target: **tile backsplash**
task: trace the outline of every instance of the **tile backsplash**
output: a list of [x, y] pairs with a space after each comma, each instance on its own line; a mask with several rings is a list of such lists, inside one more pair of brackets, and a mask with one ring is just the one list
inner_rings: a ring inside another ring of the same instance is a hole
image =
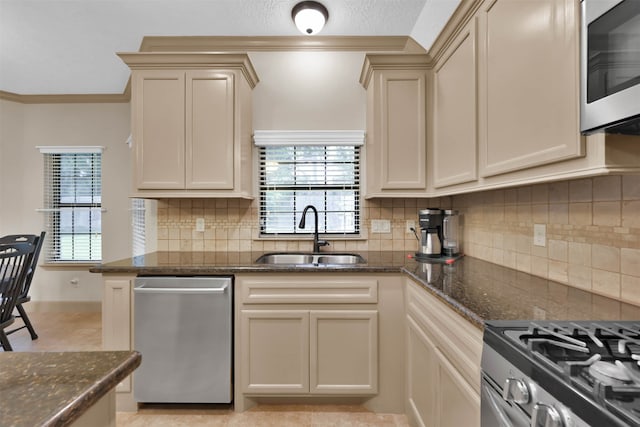
[[[463, 247], [466, 254], [505, 266], [628, 302], [640, 304], [640, 175], [607, 176], [479, 192], [447, 197], [427, 199], [388, 199], [364, 200], [362, 212], [362, 236], [358, 239], [329, 239], [331, 251], [380, 251], [393, 250], [415, 252], [418, 244], [413, 234], [406, 232], [406, 220], [418, 222], [417, 210], [429, 207], [454, 208], [462, 213]], [[266, 251], [311, 250], [311, 237], [295, 239], [258, 239], [258, 209], [256, 201], [229, 199], [167, 199], [157, 201], [157, 250], [186, 251]], [[534, 246], [533, 241], [533, 224], [543, 224], [546, 230], [545, 246]], [[390, 220], [390, 233], [371, 233], [370, 223], [375, 219]], [[196, 218], [205, 218], [205, 232], [195, 231]]]
[[[464, 216], [463, 243], [466, 254], [512, 268], [631, 303], [640, 304], [640, 175], [606, 176], [459, 195], [453, 198], [453, 207], [460, 210]], [[546, 229], [546, 246], [533, 245], [533, 224], [544, 224]]]

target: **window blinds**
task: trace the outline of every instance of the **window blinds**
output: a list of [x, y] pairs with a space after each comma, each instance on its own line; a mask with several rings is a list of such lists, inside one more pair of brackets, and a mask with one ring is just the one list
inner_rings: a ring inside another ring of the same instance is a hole
[[132, 239], [132, 255], [134, 256], [144, 255], [146, 251], [146, 241], [145, 200], [141, 199], [133, 198], [131, 202]]
[[293, 234], [308, 234], [314, 231], [312, 218], [308, 218], [307, 223], [312, 225], [302, 230], [297, 227], [303, 210], [307, 205], [315, 205], [319, 214], [319, 229], [320, 233], [341, 234], [358, 234], [360, 230], [360, 147], [352, 145], [276, 145], [260, 146], [260, 229], [262, 235]]
[[100, 261], [102, 257], [101, 248], [101, 162], [102, 158], [101, 149], [95, 148], [67, 148], [41, 147], [44, 158], [44, 200], [45, 226], [48, 232], [44, 254], [47, 262], [89, 262]]

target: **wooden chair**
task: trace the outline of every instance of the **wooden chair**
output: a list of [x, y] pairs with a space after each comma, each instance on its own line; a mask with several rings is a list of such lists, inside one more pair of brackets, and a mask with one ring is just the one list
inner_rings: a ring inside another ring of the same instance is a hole
[[13, 351], [5, 332], [6, 328], [15, 322], [15, 318], [13, 312], [24, 282], [35, 246], [27, 243], [15, 243], [0, 245], [0, 346], [6, 351]]
[[29, 302], [31, 299], [29, 292], [32, 280], [36, 269], [39, 256], [44, 240], [46, 232], [42, 231], [40, 235], [9, 235], [0, 237], [0, 244], [23, 243], [27, 243], [34, 246], [34, 250], [30, 257], [28, 269], [21, 287], [21, 291], [16, 302], [16, 308], [19, 314], [14, 316], [23, 320], [23, 326], [7, 331], [6, 334], [8, 335], [22, 329], [27, 328], [32, 340], [39, 338], [22, 304]]

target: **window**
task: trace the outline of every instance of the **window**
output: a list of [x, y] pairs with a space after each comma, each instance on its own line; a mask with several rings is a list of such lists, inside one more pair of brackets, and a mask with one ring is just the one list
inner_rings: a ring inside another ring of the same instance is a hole
[[47, 262], [93, 262], [101, 260], [101, 212], [101, 165], [102, 149], [98, 147], [39, 147], [44, 156], [44, 200], [45, 226], [48, 232], [44, 254]]
[[[260, 235], [265, 236], [309, 234], [314, 232], [313, 226], [302, 229], [298, 228], [303, 209], [308, 205], [316, 206], [319, 216], [319, 232], [327, 234], [358, 235], [360, 231], [360, 147], [364, 139], [364, 132], [280, 132], [256, 131], [255, 137], [259, 150], [260, 176]], [[307, 224], [314, 224], [312, 218], [307, 218]]]
[[145, 200], [143, 199], [132, 198], [130, 202], [131, 204], [131, 215], [132, 237], [132, 253], [133, 257], [145, 254], [146, 244], [146, 220], [145, 216], [146, 212], [145, 205]]

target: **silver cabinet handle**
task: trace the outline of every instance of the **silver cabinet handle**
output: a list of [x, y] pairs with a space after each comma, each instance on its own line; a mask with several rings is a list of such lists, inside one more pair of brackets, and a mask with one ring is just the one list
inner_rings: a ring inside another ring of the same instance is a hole
[[178, 287], [176, 288], [149, 287], [149, 288], [143, 286], [134, 288], [134, 293], [150, 293], [163, 294], [161, 293], [170, 294], [174, 293], [189, 294], [202, 294], [221, 293], [225, 293], [228, 287], [229, 286], [225, 284], [224, 286], [217, 288], [191, 288], [187, 287], [183, 288]]
[[562, 418], [558, 410], [552, 406], [547, 404], [541, 403], [536, 403], [533, 408], [531, 427], [563, 427], [564, 425]]
[[525, 404], [529, 402], [530, 398], [530, 394], [527, 385], [524, 380], [515, 378], [506, 378], [503, 388], [503, 399], [509, 402], [513, 402], [519, 404]]

